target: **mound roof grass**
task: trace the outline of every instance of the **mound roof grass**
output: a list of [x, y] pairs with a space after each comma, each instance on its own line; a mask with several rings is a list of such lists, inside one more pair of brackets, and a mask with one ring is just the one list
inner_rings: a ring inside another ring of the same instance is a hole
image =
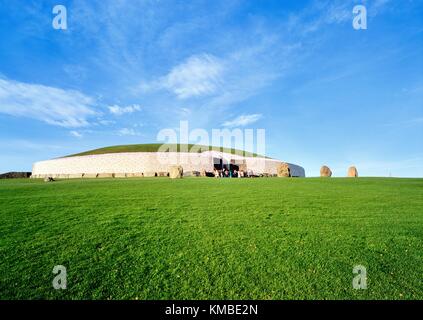
[[[130, 145], [122, 145], [106, 147], [83, 152], [66, 156], [67, 157], [93, 155], [108, 154], [113, 153], [148, 152], [157, 152], [164, 144], [134, 144]], [[264, 156], [249, 152], [237, 149], [212, 146], [198, 145], [190, 144], [186, 145], [180, 144], [167, 144], [167, 152], [171, 152], [178, 151], [176, 152], [186, 151], [190, 152], [201, 153], [207, 151], [216, 151], [243, 156], [250, 157], [264, 157]]]

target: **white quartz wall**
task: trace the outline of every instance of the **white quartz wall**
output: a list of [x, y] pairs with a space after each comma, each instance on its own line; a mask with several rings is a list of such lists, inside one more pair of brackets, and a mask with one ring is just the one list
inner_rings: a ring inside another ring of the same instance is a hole
[[[244, 160], [247, 165], [247, 168], [257, 174], [265, 173], [272, 174], [277, 174], [277, 166], [282, 162], [272, 159], [245, 157], [219, 152], [211, 151], [201, 153], [183, 153], [161, 152], [148, 152], [118, 153], [69, 157], [37, 162], [33, 165], [33, 169], [32, 173], [33, 177], [68, 175], [75, 177], [83, 174], [87, 177], [94, 177], [98, 174], [115, 174], [119, 176], [126, 174], [139, 174], [143, 173], [147, 175], [157, 172], [168, 172], [171, 165], [181, 165], [184, 171], [200, 171], [205, 170], [209, 172], [213, 171], [213, 158], [222, 158], [229, 162], [233, 158], [237, 163]], [[290, 164], [291, 172], [293, 176], [304, 176], [304, 169], [298, 166]]]

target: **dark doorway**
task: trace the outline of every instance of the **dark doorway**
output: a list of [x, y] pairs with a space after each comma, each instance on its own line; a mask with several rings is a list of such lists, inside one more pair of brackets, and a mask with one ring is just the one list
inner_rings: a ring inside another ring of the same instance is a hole
[[216, 170], [220, 170], [224, 169], [223, 160], [224, 159], [214, 158], [213, 163], [214, 161], [214, 169]]
[[233, 170], [239, 171], [239, 165], [235, 164], [233, 160], [229, 163], [224, 163], [223, 159], [215, 158], [214, 159], [214, 169], [217, 170], [222, 170], [235, 171]]

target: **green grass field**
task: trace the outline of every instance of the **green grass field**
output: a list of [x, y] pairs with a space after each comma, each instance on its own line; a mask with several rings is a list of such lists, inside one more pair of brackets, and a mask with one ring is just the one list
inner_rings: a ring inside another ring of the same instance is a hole
[[[240, 179], [188, 178], [179, 180], [163, 178], [144, 179], [72, 180], [47, 183], [37, 180], [0, 180], [0, 299], [423, 299], [423, 179], [383, 179], [371, 178], [349, 179], [280, 179], [276, 178]], [[365, 265], [368, 275], [368, 290], [353, 290], [353, 265]], [[54, 290], [52, 286], [54, 265], [65, 265], [68, 273], [66, 290]]]

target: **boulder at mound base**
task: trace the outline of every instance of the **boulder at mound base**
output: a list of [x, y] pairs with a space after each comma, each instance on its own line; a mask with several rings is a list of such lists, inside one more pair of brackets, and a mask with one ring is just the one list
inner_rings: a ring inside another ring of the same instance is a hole
[[348, 170], [347, 176], [350, 177], [358, 177], [358, 172], [355, 166], [351, 166]]
[[278, 165], [277, 170], [277, 176], [280, 177], [291, 177], [291, 174], [289, 166], [287, 163], [282, 163]]
[[171, 166], [169, 172], [169, 176], [171, 179], [175, 179], [182, 178], [183, 176], [183, 170], [182, 166]]
[[332, 176], [332, 172], [329, 167], [325, 166], [322, 166], [320, 170], [320, 176], [323, 177], [330, 177]]

